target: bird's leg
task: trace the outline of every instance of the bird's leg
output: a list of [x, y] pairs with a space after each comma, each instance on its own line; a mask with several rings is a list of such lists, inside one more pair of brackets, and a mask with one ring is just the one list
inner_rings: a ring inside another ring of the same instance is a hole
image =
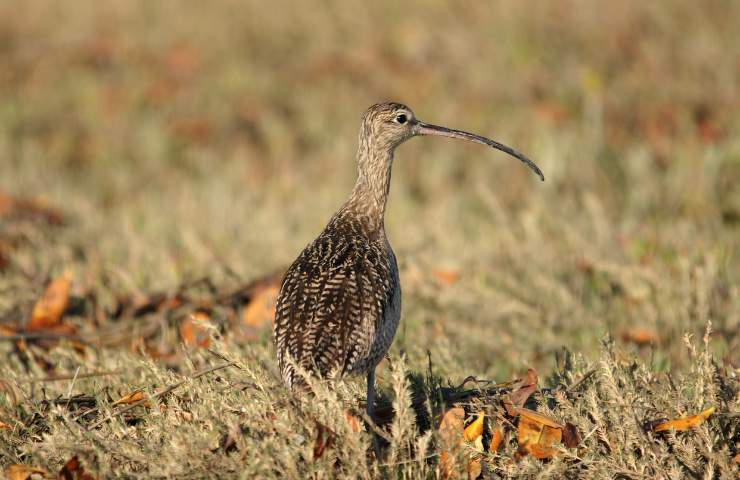
[[[375, 425], [375, 420], [373, 415], [374, 407], [375, 387], [374, 389], [375, 379], [375, 369], [373, 366], [367, 374], [367, 400], [366, 409], [367, 415], [371, 422]], [[378, 437], [373, 428], [372, 432], [373, 440], [373, 446], [376, 456], [376, 460], [380, 461], [380, 447]]]
[[373, 367], [368, 373], [367, 378], [367, 402], [366, 411], [369, 418], [374, 421], [373, 415], [374, 405], [374, 394], [375, 372]]

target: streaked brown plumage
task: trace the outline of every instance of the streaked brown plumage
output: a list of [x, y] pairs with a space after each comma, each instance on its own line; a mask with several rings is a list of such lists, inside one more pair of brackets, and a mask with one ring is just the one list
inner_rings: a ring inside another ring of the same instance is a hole
[[435, 135], [454, 137], [484, 144], [503, 151], [523, 161], [544, 180], [541, 170], [523, 155], [508, 147], [483, 137], [419, 122], [409, 108], [401, 104], [388, 102], [373, 105], [364, 114], [359, 135], [358, 164], [358, 179], [348, 199], [334, 215], [320, 235], [306, 247], [285, 275], [277, 303], [274, 333], [280, 372], [285, 383], [292, 388], [302, 382], [295, 365], [322, 377], [361, 373], [368, 374], [368, 414], [372, 417], [375, 367], [390, 348], [400, 317], [401, 293], [397, 263], [384, 229], [384, 215], [395, 148], [412, 136]]

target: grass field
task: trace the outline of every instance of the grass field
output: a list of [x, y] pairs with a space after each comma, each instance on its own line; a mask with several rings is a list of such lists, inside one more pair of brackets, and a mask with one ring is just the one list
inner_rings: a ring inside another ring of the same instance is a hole
[[[0, 327], [20, 332], [46, 285], [66, 271], [70, 275], [72, 301], [62, 320], [90, 344], [0, 341], [0, 437], [0, 470], [21, 463], [56, 473], [74, 454], [95, 477], [408, 478], [443, 476], [438, 418], [445, 409], [440, 386], [459, 386], [468, 376], [503, 383], [536, 368], [541, 389], [527, 405], [577, 428], [583, 441], [548, 460], [517, 456], [513, 431], [497, 452], [480, 453], [484, 477], [657, 478], [735, 478], [740, 466], [740, 171], [740, 3], [679, 1], [323, 2], [310, 5], [279, 1], [144, 2], [129, 0], [63, 2], [29, 1], [0, 3], [0, 194], [17, 200], [0, 204]], [[242, 303], [223, 304], [218, 296], [285, 268], [320, 230], [354, 185], [357, 130], [363, 109], [383, 99], [405, 102], [423, 120], [489, 136], [523, 151], [540, 165], [548, 179], [543, 183], [513, 159], [481, 147], [435, 138], [414, 139], [397, 151], [385, 228], [399, 260], [404, 297], [401, 327], [378, 379], [383, 403], [394, 408], [381, 461], [373, 460], [370, 434], [346, 421], [344, 410], [362, 410], [364, 380], [315, 386], [317, 400], [288, 394], [277, 377], [269, 324], [244, 331]], [[209, 314], [210, 350], [184, 345], [180, 320], [197, 308]], [[713, 406], [717, 410], [704, 424], [686, 432], [653, 433], [645, 422], [694, 414]], [[186, 384], [108, 421], [115, 400], [139, 388], [152, 395], [184, 379]], [[115, 311], [126, 302], [142, 305], [158, 291], [172, 299], [186, 291], [187, 302], [142, 314]], [[466, 425], [481, 411], [500, 418], [499, 399], [480, 395], [465, 401]], [[462, 446], [452, 474], [464, 479], [463, 461], [476, 447]], [[193, 373], [225, 361], [235, 365], [191, 380]]]

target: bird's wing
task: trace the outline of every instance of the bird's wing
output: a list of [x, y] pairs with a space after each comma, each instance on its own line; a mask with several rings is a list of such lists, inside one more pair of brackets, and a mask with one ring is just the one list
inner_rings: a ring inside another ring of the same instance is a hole
[[393, 288], [390, 262], [381, 245], [355, 238], [338, 240], [329, 235], [322, 235], [306, 248], [286, 273], [276, 307], [275, 339], [281, 371], [288, 384], [292, 383], [293, 372], [289, 359], [306, 369], [324, 376], [332, 372], [347, 373], [357, 361], [366, 357], [371, 347], [376, 331], [393, 296]]

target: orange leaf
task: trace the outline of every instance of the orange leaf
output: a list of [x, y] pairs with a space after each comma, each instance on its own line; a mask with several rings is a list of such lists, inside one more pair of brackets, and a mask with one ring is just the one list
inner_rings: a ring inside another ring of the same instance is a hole
[[[464, 441], [472, 442], [477, 450], [483, 452], [482, 436], [485, 425], [485, 413], [481, 412], [478, 416], [468, 427], [464, 426], [465, 413], [463, 408], [457, 407], [448, 410], [443, 416], [440, 422], [439, 432], [442, 446], [442, 450], [440, 456], [439, 473], [442, 478], [449, 478], [454, 476], [454, 456], [458, 448]], [[481, 464], [480, 459], [471, 457], [467, 460], [466, 469], [469, 478], [477, 478], [481, 471]]]
[[76, 455], [75, 455], [66, 462], [58, 474], [58, 480], [96, 480], [96, 478], [85, 471]]
[[[147, 397], [145, 393], [141, 390], [136, 390], [124, 396], [120, 399], [113, 403], [112, 406], [123, 405], [129, 405], [146, 399]], [[140, 405], [147, 408], [151, 408], [151, 403], [147, 400]]]
[[449, 286], [457, 282], [461, 273], [457, 270], [441, 269], [436, 269], [431, 271], [432, 275], [438, 283]]
[[517, 411], [520, 417], [526, 418], [534, 422], [539, 423], [545, 426], [562, 430], [565, 427], [554, 420], [533, 410], [525, 408], [519, 408]]
[[696, 415], [660, 422], [652, 426], [652, 430], [655, 432], [670, 430], [684, 431], [698, 426], [706, 420], [715, 411], [715, 407], [713, 406]]
[[464, 430], [464, 421], [465, 413], [462, 407], [454, 407], [445, 412], [441, 420], [439, 430], [440, 436], [444, 445], [450, 447], [457, 446], [460, 442], [460, 437]]
[[208, 334], [206, 325], [210, 323], [210, 318], [207, 312], [201, 311], [196, 311], [187, 318], [183, 319], [179, 327], [181, 337], [184, 343], [190, 346], [202, 348], [208, 348], [210, 344], [210, 338]]
[[440, 422], [439, 431], [442, 449], [440, 454], [439, 473], [440, 477], [444, 479], [450, 478], [454, 472], [454, 457], [450, 452], [457, 448], [461, 441], [464, 430], [464, 421], [465, 413], [463, 409], [459, 407], [454, 407], [445, 412]]
[[7, 467], [6, 473], [8, 480], [25, 480], [30, 479], [32, 475], [37, 474], [44, 476], [48, 475], [48, 472], [46, 470], [36, 467], [25, 465], [14, 464]]
[[556, 455], [558, 451], [554, 448], [548, 446], [544, 446], [539, 444], [528, 444], [523, 447], [524, 451], [538, 459], [548, 459], [552, 458]]
[[500, 427], [496, 427], [493, 434], [490, 444], [489, 451], [495, 453], [499, 448], [503, 440], [503, 432]]
[[6, 423], [1, 420], [0, 421], [0, 429], [11, 429], [11, 427], [10, 425]]
[[243, 323], [250, 327], [261, 327], [273, 322], [275, 315], [275, 308], [280, 286], [273, 284], [257, 289], [254, 293], [249, 304], [245, 308], [242, 315]]
[[66, 270], [62, 275], [50, 283], [43, 294], [36, 303], [33, 308], [30, 320], [27, 326], [28, 330], [45, 330], [60, 325], [61, 318], [69, 303], [69, 295], [71, 274]]
[[517, 416], [517, 410], [525, 404], [527, 400], [537, 388], [538, 377], [536, 371], [532, 368], [528, 369], [526, 377], [520, 381], [517, 387], [512, 390], [503, 401], [505, 409], [510, 416]]
[[361, 429], [359, 421], [357, 417], [352, 414], [349, 410], [344, 410], [344, 415], [348, 423], [350, 428], [354, 433], [358, 433]]
[[474, 441], [483, 434], [484, 422], [485, 415], [482, 411], [476, 420], [471, 423], [468, 427], [466, 427], [463, 433], [463, 436], [466, 441]]
[[518, 408], [519, 418], [518, 433], [517, 440], [520, 446], [519, 453], [524, 454], [528, 453], [539, 459], [551, 458], [556, 452], [552, 445], [561, 441], [563, 430], [563, 426], [548, 417], [528, 409]]
[[640, 346], [642, 346], [656, 343], [658, 340], [658, 334], [654, 329], [642, 327], [632, 327], [622, 333], [621, 337], [624, 342], [630, 342]]
[[482, 469], [481, 462], [480, 458], [470, 458], [466, 466], [466, 470], [469, 479], [476, 479], [480, 476]]

